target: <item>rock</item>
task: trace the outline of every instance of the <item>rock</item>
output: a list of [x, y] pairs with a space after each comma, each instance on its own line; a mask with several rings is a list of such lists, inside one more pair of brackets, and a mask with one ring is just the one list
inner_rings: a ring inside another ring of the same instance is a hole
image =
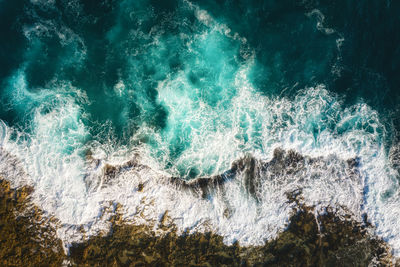
[[144, 188], [144, 187], [143, 183], [139, 183], [138, 188], [138, 192], [142, 192]]
[[[262, 246], [250, 247], [242, 247], [237, 243], [229, 246], [224, 244], [222, 237], [212, 233], [204, 233], [186, 234], [180, 237], [173, 229], [167, 235], [157, 236], [146, 226], [124, 225], [115, 225], [111, 234], [106, 237], [92, 237], [86, 243], [78, 244], [71, 251], [71, 256], [76, 263], [92, 265], [110, 262], [110, 259], [119, 255], [120, 265], [127, 261], [133, 266], [151, 265], [172, 266], [257, 266], [265, 265], [272, 266], [366, 266], [373, 261], [377, 262], [385, 266], [389, 264], [392, 259], [389, 247], [381, 240], [368, 234], [368, 231], [363, 231], [363, 225], [351, 220], [341, 220], [331, 209], [318, 217], [319, 226], [317, 226], [314, 209], [303, 205], [298, 200], [302, 195], [298, 192], [294, 192], [295, 195], [290, 198], [293, 202], [297, 203], [290, 220], [287, 230], [281, 233], [277, 238], [266, 243]], [[77, 251], [88, 250], [90, 246], [100, 246], [102, 254], [90, 259], [83, 259]], [[140, 244], [132, 247], [132, 240], [140, 240]], [[124, 248], [127, 252], [121, 255], [120, 248]], [[110, 247], [110, 244], [118, 245]]]
[[64, 253], [62, 246], [61, 241], [55, 238], [55, 229], [49, 223], [55, 220], [43, 220], [41, 211], [37, 207], [33, 207], [29, 200], [30, 195], [33, 190], [31, 187], [22, 187], [18, 189], [12, 189], [7, 181], [0, 178], [0, 245], [0, 266], [61, 266], [63, 261], [68, 257]]
[[[301, 189], [287, 193], [287, 199], [294, 207], [286, 230], [282, 232], [273, 240], [268, 241], [263, 246], [242, 247], [237, 243], [228, 246], [223, 243], [223, 237], [211, 232], [178, 235], [176, 229], [166, 211], [154, 225], [127, 225], [120, 213], [123, 207], [115, 203], [116, 215], [111, 219], [112, 229], [108, 235], [92, 236], [84, 242], [71, 245], [69, 257], [64, 254], [60, 240], [55, 238], [55, 229], [48, 223], [52, 220], [44, 220], [43, 212], [28, 201], [33, 188], [11, 189], [10, 184], [0, 178], [0, 266], [27, 266], [31, 265], [44, 266], [61, 266], [63, 262], [68, 261], [79, 266], [222, 266], [365, 266], [372, 264], [391, 266], [394, 259], [390, 253], [390, 249], [384, 241], [370, 234], [368, 219], [365, 215], [362, 223], [352, 220], [351, 213], [344, 217], [337, 215], [335, 209], [329, 208], [323, 214], [316, 217], [314, 208], [305, 206], [302, 201]], [[262, 179], [298, 179], [306, 163], [316, 168], [324, 167], [324, 159], [306, 157], [295, 152], [275, 149], [272, 160], [266, 162], [256, 159], [249, 155], [232, 163], [231, 169], [218, 176], [200, 178], [188, 181], [173, 177], [168, 181], [185, 190], [189, 190], [201, 197], [206, 197], [216, 189], [223, 190], [223, 184], [238, 175], [243, 178], [242, 182], [249, 194], [256, 199], [260, 197], [258, 193]], [[134, 160], [118, 166], [105, 165], [104, 175], [109, 178], [136, 165]], [[352, 176], [357, 177], [357, 158], [342, 162]], [[156, 224], [161, 225], [162, 235], [156, 234], [153, 230]], [[221, 216], [229, 217], [231, 212], [228, 205]], [[143, 190], [144, 184], [138, 184], [138, 193]]]

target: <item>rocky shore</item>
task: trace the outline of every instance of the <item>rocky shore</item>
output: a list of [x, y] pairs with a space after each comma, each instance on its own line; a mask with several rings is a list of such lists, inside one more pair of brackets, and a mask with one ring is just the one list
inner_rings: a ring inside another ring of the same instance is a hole
[[23, 187], [19, 189], [12, 189], [9, 182], [0, 178], [0, 266], [61, 266], [66, 258], [63, 248], [61, 240], [56, 238], [56, 221], [43, 215], [43, 212], [29, 201], [29, 196], [33, 189], [30, 187]]
[[164, 233], [160, 235], [153, 232], [153, 225], [131, 225], [122, 220], [118, 212], [112, 219], [112, 231], [106, 235], [91, 236], [86, 242], [73, 244], [66, 256], [60, 240], [55, 237], [57, 221], [45, 217], [40, 210], [29, 202], [29, 195], [33, 189], [26, 187], [12, 189], [7, 181], [0, 180], [0, 266], [7, 266], [400, 266], [398, 261], [391, 255], [390, 250], [384, 241], [372, 235], [373, 229], [366, 217], [363, 224], [352, 220], [350, 215], [346, 217], [338, 216], [334, 209], [328, 207], [323, 214], [316, 214], [315, 210], [302, 204], [300, 191], [287, 194], [288, 201], [295, 203], [289, 225], [276, 239], [266, 242], [264, 246], [242, 247], [237, 243], [229, 246], [224, 244], [222, 237], [212, 233], [199, 233], [178, 235], [174, 225], [170, 222], [167, 212], [158, 223]]

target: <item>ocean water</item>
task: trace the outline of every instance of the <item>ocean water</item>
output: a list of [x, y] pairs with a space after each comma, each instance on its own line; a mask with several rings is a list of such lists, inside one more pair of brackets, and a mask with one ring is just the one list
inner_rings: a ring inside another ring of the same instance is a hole
[[[377, 234], [390, 244], [398, 257], [400, 252], [399, 216], [400, 212], [399, 178], [400, 148], [398, 144], [400, 85], [400, 32], [396, 29], [400, 22], [400, 3], [393, 1], [196, 1], [106, 0], [102, 1], [50, 0], [12, 1], [2, 0], [0, 4], [0, 31], [3, 37], [0, 43], [0, 175], [18, 186], [27, 184], [34, 186], [33, 200], [49, 215], [59, 219], [58, 234], [66, 246], [83, 238], [82, 226], [86, 236], [110, 229], [109, 219], [118, 203], [122, 204], [124, 218], [133, 223], [146, 223], [161, 218], [166, 210], [180, 231], [213, 231], [223, 236], [226, 243], [238, 242], [243, 245], [258, 245], [275, 236], [285, 228], [292, 207], [284, 193], [301, 189], [306, 204], [316, 206], [319, 213], [329, 206], [347, 212], [360, 222], [366, 213]], [[188, 181], [225, 173], [234, 161], [249, 155], [263, 162], [270, 161], [276, 148], [295, 151], [319, 163], [306, 165], [298, 176], [280, 175], [263, 179], [256, 200], [246, 191], [241, 174], [224, 183], [222, 191], [216, 188], [204, 199], [169, 182], [172, 176]], [[357, 158], [357, 175], [349, 175], [347, 160]], [[110, 175], [110, 166], [121, 166]]]

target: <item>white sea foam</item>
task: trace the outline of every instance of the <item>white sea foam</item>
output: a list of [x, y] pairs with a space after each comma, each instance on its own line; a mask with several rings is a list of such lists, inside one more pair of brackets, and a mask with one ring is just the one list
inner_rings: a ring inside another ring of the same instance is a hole
[[[31, 92], [27, 89], [23, 69], [14, 75], [10, 83], [10, 95], [16, 105], [35, 103], [29, 114], [32, 118], [28, 131], [10, 127], [0, 122], [0, 174], [17, 186], [28, 184], [34, 186], [33, 201], [47, 213], [59, 219], [58, 235], [66, 245], [82, 239], [81, 224], [87, 235], [109, 230], [110, 224], [108, 220], [114, 211], [116, 203], [122, 204], [124, 218], [133, 223], [140, 224], [159, 220], [166, 210], [180, 232], [212, 230], [223, 236], [226, 243], [237, 241], [243, 245], [258, 245], [274, 237], [285, 228], [292, 206], [287, 201], [284, 193], [301, 188], [306, 205], [315, 205], [321, 213], [326, 206], [344, 207], [359, 221], [365, 211], [376, 228], [376, 232], [390, 243], [396, 254], [400, 255], [400, 232], [397, 226], [400, 210], [398, 191], [397, 172], [392, 169], [389, 158], [384, 148], [385, 130], [376, 111], [364, 103], [345, 108], [338, 97], [330, 92], [322, 85], [302, 90], [292, 99], [282, 97], [269, 98], [259, 93], [251, 84], [248, 77], [254, 62], [250, 55], [238, 70], [233, 70], [234, 82], [221, 90], [225, 95], [214, 106], [195, 97], [184, 70], [158, 84], [158, 103], [168, 110], [167, 126], [163, 133], [143, 124], [131, 139], [132, 146], [119, 146], [111, 140], [103, 143], [89, 142], [89, 130], [82, 119], [86, 114], [81, 105], [88, 101], [84, 93], [68, 84], [54, 82], [50, 84], [51, 90]], [[205, 173], [218, 174], [228, 169], [233, 161], [249, 153], [261, 160], [271, 160], [273, 151], [277, 147], [294, 150], [314, 158], [322, 158], [319, 165], [306, 167], [297, 180], [290, 176], [266, 177], [260, 188], [260, 201], [256, 200], [247, 193], [241, 175], [223, 184], [224, 192], [216, 190], [207, 198], [202, 198], [190, 192], [182, 190], [168, 182], [170, 176], [177, 175], [179, 166], [196, 166]], [[174, 128], [182, 125], [189, 127], [188, 135], [179, 137], [185, 142], [189, 141], [186, 148], [174, 161], [174, 166], [166, 167], [171, 162], [168, 146], [175, 133]], [[196, 8], [197, 18], [213, 29], [195, 37], [207, 41], [207, 35], [217, 33], [242, 42], [225, 26], [216, 27], [210, 15]], [[137, 167], [122, 168], [110, 179], [106, 172], [107, 165], [122, 165], [134, 158]], [[359, 159], [359, 175], [349, 178], [346, 160], [355, 157]], [[121, 79], [114, 88], [121, 97], [128, 87]], [[90, 157], [84, 157], [88, 150], [92, 151]], [[143, 191], [138, 191], [139, 184], [143, 184]], [[229, 216], [223, 215], [229, 209]], [[149, 139], [153, 142], [140, 142]]]
[[0, 121], [0, 145], [2, 145], [5, 139], [7, 132], [7, 128], [5, 127], [7, 127], [3, 121]]
[[313, 9], [313, 10], [307, 13], [306, 15], [309, 17], [315, 17], [317, 21], [317, 22], [316, 26], [318, 30], [328, 35], [335, 33], [335, 30], [331, 28], [326, 27], [325, 24], [325, 17], [323, 13], [319, 10], [317, 9]]
[[[306, 155], [317, 157], [323, 156], [326, 164], [319, 169], [311, 168], [302, 175], [302, 181], [294, 181], [287, 176], [276, 179], [266, 179], [262, 187], [260, 204], [247, 194], [240, 177], [226, 183], [224, 195], [216, 193], [204, 200], [188, 192], [180, 190], [166, 182], [169, 175], [163, 171], [163, 163], [151, 158], [150, 148], [145, 146], [119, 148], [112, 145], [91, 145], [92, 157], [98, 161], [86, 161], [82, 153], [87, 147], [83, 144], [88, 132], [79, 118], [83, 112], [72, 98], [65, 98], [49, 113], [40, 112], [40, 107], [35, 110], [33, 132], [29, 134], [20, 133], [15, 129], [2, 126], [3, 144], [1, 149], [17, 158], [25, 173], [9, 171], [10, 158], [3, 156], [1, 162], [2, 174], [17, 185], [27, 183], [35, 186], [34, 201], [43, 209], [60, 220], [59, 234], [66, 244], [83, 237], [77, 229], [82, 224], [89, 235], [108, 228], [107, 219], [112, 212], [114, 202], [123, 204], [125, 218], [135, 223], [146, 223], [151, 220], [157, 220], [167, 210], [180, 231], [187, 229], [194, 231], [210, 229], [223, 236], [228, 244], [237, 240], [243, 245], [261, 244], [267, 239], [272, 238], [285, 227], [291, 207], [287, 202], [284, 193], [302, 187], [306, 204], [322, 207], [331, 206], [343, 206], [352, 212], [357, 220], [364, 211], [377, 227], [377, 233], [384, 237], [398, 251], [399, 234], [396, 229], [398, 209], [397, 185], [382, 144], [382, 127], [375, 112], [364, 103], [348, 108], [342, 108], [341, 103], [322, 86], [306, 89], [293, 100], [283, 98], [271, 99], [256, 94], [246, 79], [246, 68], [238, 72], [236, 83], [238, 93], [232, 103], [233, 111], [226, 114], [232, 121], [232, 127], [215, 131], [213, 136], [206, 122], [200, 132], [204, 134], [193, 139], [195, 149], [188, 149], [184, 155], [185, 160], [194, 158], [205, 162], [216, 155], [223, 166], [227, 166], [246, 151], [266, 160], [270, 159], [274, 148], [294, 149]], [[244, 115], [253, 123], [261, 121], [260, 135], [253, 139], [249, 133], [249, 144], [241, 144], [234, 138], [242, 132], [235, 121]], [[133, 158], [147, 167], [132, 168], [120, 172], [112, 181], [104, 181], [104, 164], [118, 165]], [[347, 179], [346, 170], [343, 161], [356, 156], [360, 158], [360, 180]], [[203, 120], [215, 119], [217, 115], [201, 114]], [[222, 215], [228, 207], [232, 214], [228, 217]], [[142, 193], [138, 191], [139, 182], [145, 185]], [[388, 190], [394, 194], [382, 196]], [[204, 107], [203, 113], [213, 112]], [[198, 150], [201, 145], [207, 149]], [[104, 210], [108, 207], [110, 212]]]

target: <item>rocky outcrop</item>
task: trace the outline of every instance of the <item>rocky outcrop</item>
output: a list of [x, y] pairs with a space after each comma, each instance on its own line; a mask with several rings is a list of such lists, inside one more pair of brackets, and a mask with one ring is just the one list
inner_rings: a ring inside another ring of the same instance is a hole
[[[96, 236], [83, 243], [73, 245], [70, 250], [73, 261], [80, 266], [219, 266], [370, 266], [394, 266], [395, 264], [388, 247], [383, 241], [369, 234], [367, 224], [354, 222], [350, 216], [340, 219], [336, 214], [334, 209], [327, 209], [325, 213], [316, 216], [314, 209], [301, 204], [301, 194], [297, 192], [287, 196], [289, 200], [296, 203], [287, 229], [275, 239], [267, 242], [263, 246], [249, 247], [242, 247], [237, 243], [230, 245], [224, 245], [222, 237], [212, 233], [199, 233], [178, 235], [173, 226], [165, 234], [158, 236], [152, 231], [152, 225], [128, 225], [121, 222], [115, 224], [111, 233], [107, 236]], [[165, 218], [159, 221], [164, 223]]]
[[179, 177], [173, 177], [168, 180], [182, 189], [193, 191], [203, 197], [206, 197], [217, 188], [223, 192], [223, 183], [231, 179], [242, 179], [242, 182], [249, 195], [259, 201], [261, 197], [260, 194], [262, 184], [265, 179], [273, 180], [277, 183], [308, 179], [312, 176], [315, 179], [328, 168], [329, 160], [335, 160], [341, 168], [337, 170], [337, 177], [342, 176], [341, 179], [351, 179], [357, 181], [359, 177], [358, 166], [358, 158], [351, 158], [346, 161], [342, 161], [336, 158], [332, 159], [321, 157], [314, 158], [302, 155], [292, 150], [286, 151], [279, 148], [274, 150], [273, 157], [270, 161], [265, 161], [257, 159], [250, 154], [245, 155], [244, 157], [233, 162], [230, 169], [220, 175], [209, 177], [203, 177], [190, 180], [185, 180]]
[[[239, 243], [229, 245], [223, 244], [223, 237], [212, 232], [204, 233], [179, 234], [167, 212], [156, 222], [140, 225], [133, 225], [123, 220], [118, 208], [111, 220], [112, 230], [107, 234], [92, 236], [84, 242], [73, 244], [70, 248], [68, 257], [63, 251], [61, 241], [55, 237], [57, 221], [44, 215], [42, 211], [28, 200], [33, 189], [28, 187], [12, 189], [9, 182], [0, 179], [0, 266], [185, 266], [377, 266], [399, 266], [390, 253], [390, 249], [383, 240], [372, 235], [373, 229], [365, 215], [363, 222], [355, 221], [350, 211], [345, 215], [332, 207], [326, 207], [324, 212], [305, 205], [303, 201], [301, 188], [286, 194], [287, 198], [293, 209], [287, 228], [274, 239], [266, 242], [263, 246], [242, 247]], [[339, 168], [336, 179], [358, 179], [358, 158], [341, 161], [337, 159], [313, 158], [301, 155], [295, 152], [276, 149], [271, 161], [262, 161], [248, 155], [232, 163], [231, 168], [223, 174], [208, 178], [199, 178], [188, 181], [178, 178], [166, 178], [166, 182], [204, 197], [216, 190], [223, 190], [225, 182], [232, 179], [240, 179], [248, 193], [256, 199], [260, 199], [260, 187], [266, 179], [279, 183], [309, 179], [318, 179], [319, 173], [328, 169], [329, 160], [336, 160], [335, 168]], [[149, 168], [133, 160], [119, 166], [103, 165], [103, 183], [109, 183], [121, 173], [132, 169]], [[139, 182], [137, 190], [142, 191], [145, 185]], [[223, 216], [229, 216], [229, 210], [225, 212]]]
[[29, 198], [32, 188], [28, 187], [24, 187], [17, 189], [12, 189], [7, 181], [0, 178], [0, 266], [60, 266], [66, 260], [61, 241], [56, 238], [56, 229], [51, 225], [55, 224], [54, 220], [45, 217], [40, 209], [30, 203]]
[[62, 250], [61, 241], [55, 238], [55, 229], [44, 218], [40, 210], [29, 204], [28, 200], [31, 189], [27, 187], [16, 190], [11, 189], [8, 182], [1, 180], [0, 185], [1, 220], [0, 235], [1, 244], [0, 251], [0, 266], [59, 266], [63, 264], [67, 266], [369, 266], [392, 266], [396, 264], [387, 245], [380, 239], [369, 234], [369, 223], [359, 223], [352, 220], [350, 215], [346, 217], [338, 216], [333, 208], [327, 208], [323, 214], [316, 214], [314, 209], [301, 204], [301, 192], [288, 193], [288, 201], [296, 203], [288, 227], [276, 239], [266, 242], [264, 246], [248, 247], [241, 247], [239, 243], [224, 245], [222, 237], [210, 232], [178, 235], [174, 225], [169, 223], [167, 212], [158, 222], [165, 233], [160, 236], [153, 232], [153, 225], [131, 225], [123, 221], [118, 214], [112, 218], [113, 228], [107, 236], [93, 236], [83, 243], [74, 244], [70, 249], [68, 258]]

